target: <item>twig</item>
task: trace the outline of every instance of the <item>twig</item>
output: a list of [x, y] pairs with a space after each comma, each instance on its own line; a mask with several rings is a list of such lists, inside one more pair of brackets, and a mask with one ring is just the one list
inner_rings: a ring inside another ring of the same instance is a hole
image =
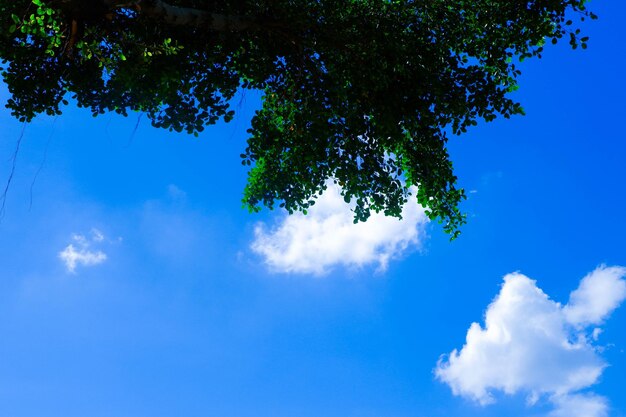
[[45, 164], [47, 157], [49, 146], [51, 142], [54, 132], [54, 128], [57, 122], [58, 116], [56, 116], [53, 121], [53, 124], [44, 149], [44, 154], [41, 162], [34, 176], [30, 186], [30, 191], [29, 208], [28, 207], [29, 213], [32, 209], [33, 195], [33, 189], [36, 181]]
[[6, 203], [8, 191], [14, 175], [16, 167], [16, 162], [22, 140], [24, 136], [26, 126], [26, 122], [24, 122], [22, 128], [20, 135], [16, 143], [15, 150], [11, 159], [12, 161], [12, 167], [3, 192], [0, 198], [2, 202], [0, 208], [0, 222], [4, 217], [6, 209]]

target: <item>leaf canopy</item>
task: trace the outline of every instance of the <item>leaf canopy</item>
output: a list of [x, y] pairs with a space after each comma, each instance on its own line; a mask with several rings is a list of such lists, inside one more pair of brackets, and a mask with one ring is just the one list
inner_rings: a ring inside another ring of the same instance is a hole
[[69, 97], [96, 115], [112, 111], [126, 116], [130, 111], [145, 112], [154, 126], [196, 134], [221, 119], [229, 121], [235, 113], [228, 104], [240, 88], [263, 90], [262, 107], [253, 118], [242, 162], [251, 167], [243, 202], [252, 209], [279, 204], [290, 212], [309, 208], [330, 179], [341, 185], [346, 201], [355, 201], [355, 220], [365, 220], [373, 210], [399, 217], [412, 185], [418, 186], [417, 200], [455, 238], [465, 218], [458, 207], [465, 194], [458, 187], [446, 146], [449, 134], [461, 134], [481, 119], [488, 121], [523, 113], [521, 106], [509, 97], [519, 75], [518, 60], [541, 55], [544, 43], [566, 37], [574, 48], [587, 42], [569, 18], [596, 18], [585, 6], [585, 0], [169, 0], [0, 0], [0, 59], [4, 62], [2, 74], [11, 94], [6, 105], [17, 119], [28, 122], [39, 113], [60, 114]]

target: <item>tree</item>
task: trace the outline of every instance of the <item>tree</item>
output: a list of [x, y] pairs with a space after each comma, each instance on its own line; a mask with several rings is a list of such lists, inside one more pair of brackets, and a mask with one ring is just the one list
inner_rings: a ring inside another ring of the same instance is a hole
[[571, 45], [586, 47], [586, 39], [567, 17], [596, 18], [586, 8], [583, 0], [169, 0], [0, 0], [0, 55], [4, 68], [2, 74], [11, 95], [6, 105], [19, 120], [30, 121], [37, 113], [60, 114], [69, 97], [96, 115], [112, 111], [126, 116], [129, 111], [145, 112], [154, 126], [196, 134], [221, 119], [228, 121], [234, 117], [228, 103], [240, 88], [263, 91], [262, 108], [255, 113], [242, 161], [251, 168], [243, 200], [251, 209], [278, 204], [290, 211], [308, 209], [331, 179], [341, 185], [346, 201], [356, 201], [354, 221], [367, 219], [372, 209], [399, 217], [412, 185], [418, 186], [417, 198], [432, 219], [438, 218], [455, 238], [464, 218], [458, 207], [464, 196], [456, 181], [446, 147], [449, 134], [460, 134], [481, 119], [491, 121], [498, 115], [508, 118], [524, 111], [508, 94], [517, 88], [518, 60], [541, 55], [543, 42], [568, 37]]

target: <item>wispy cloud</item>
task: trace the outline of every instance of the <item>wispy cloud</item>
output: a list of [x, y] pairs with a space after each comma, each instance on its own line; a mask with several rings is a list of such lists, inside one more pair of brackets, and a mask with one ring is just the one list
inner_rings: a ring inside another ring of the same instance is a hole
[[404, 206], [401, 220], [386, 216], [382, 213], [374, 213], [367, 222], [353, 223], [354, 214], [345, 202], [337, 186], [331, 185], [318, 199], [307, 215], [299, 213], [283, 217], [275, 227], [269, 229], [265, 224], [259, 224], [255, 229], [255, 239], [251, 246], [253, 251], [261, 255], [272, 271], [279, 272], [289, 272], [322, 275], [328, 272], [331, 267], [338, 265], [359, 267], [368, 264], [377, 263], [380, 269], [384, 270], [391, 259], [398, 256], [411, 246], [419, 246], [424, 237], [424, 227], [427, 222], [427, 218], [422, 207], [412, 200]]
[[608, 402], [606, 398], [598, 395], [590, 394], [570, 394], [566, 395], [554, 395], [551, 400], [555, 407], [553, 411], [549, 413], [549, 417], [608, 417]]
[[484, 405], [495, 402], [494, 391], [501, 391], [506, 394], [525, 393], [531, 406], [544, 396], [554, 405], [552, 417], [605, 417], [607, 413], [607, 400], [602, 396], [579, 392], [596, 383], [607, 365], [598, 354], [598, 349], [594, 344], [600, 332], [598, 327], [626, 297], [626, 268], [601, 266], [584, 278], [577, 289], [571, 293], [569, 301], [565, 306], [552, 300], [537, 286], [535, 281], [519, 273], [506, 275], [499, 294], [487, 308], [484, 328], [474, 322], [468, 330], [465, 344], [460, 351], [453, 350], [447, 359], [441, 359], [435, 370], [436, 377], [450, 386], [454, 394], [464, 396]]
[[105, 237], [100, 230], [93, 228], [89, 236], [78, 234], [72, 234], [73, 243], [68, 244], [58, 255], [61, 260], [64, 264], [68, 272], [75, 273], [77, 266], [94, 266], [102, 263], [107, 259], [107, 255], [103, 251], [92, 249], [92, 245], [100, 243], [104, 241]]

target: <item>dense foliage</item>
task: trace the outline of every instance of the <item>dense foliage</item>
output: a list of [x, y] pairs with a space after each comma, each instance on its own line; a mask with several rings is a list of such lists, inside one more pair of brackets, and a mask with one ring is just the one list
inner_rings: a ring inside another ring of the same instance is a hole
[[98, 114], [113, 111], [125, 115], [130, 111], [146, 112], [154, 126], [195, 133], [221, 119], [233, 119], [229, 103], [239, 88], [263, 90], [263, 106], [254, 116], [242, 163], [251, 166], [244, 202], [255, 210], [261, 203], [270, 207], [277, 203], [289, 210], [306, 210], [331, 179], [341, 184], [347, 201], [356, 201], [355, 219], [364, 220], [372, 209], [399, 216], [411, 185], [418, 185], [417, 200], [455, 236], [464, 219], [457, 206], [464, 197], [456, 182], [446, 148], [447, 134], [460, 134], [479, 120], [522, 113], [521, 107], [506, 95], [517, 88], [517, 60], [541, 55], [543, 43], [566, 37], [573, 46], [587, 46], [569, 19], [596, 17], [585, 9], [585, 0], [170, 0], [0, 0], [0, 57], [4, 62], [2, 75], [11, 93], [7, 106], [18, 119], [29, 122], [37, 113], [58, 114], [68, 98]]

